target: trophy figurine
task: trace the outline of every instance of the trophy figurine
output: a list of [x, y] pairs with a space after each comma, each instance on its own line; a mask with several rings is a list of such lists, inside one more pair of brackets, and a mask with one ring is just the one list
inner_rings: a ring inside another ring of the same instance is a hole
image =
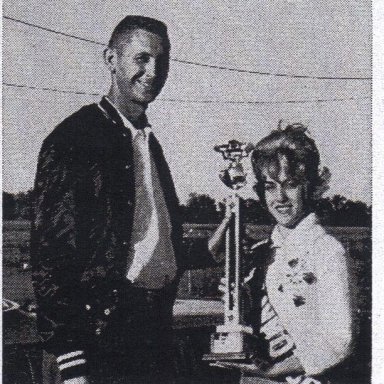
[[221, 181], [227, 186], [232, 189], [232, 200], [234, 204], [231, 208], [233, 218], [226, 233], [225, 256], [225, 271], [226, 291], [224, 295], [224, 324], [217, 326], [216, 331], [211, 337], [211, 353], [204, 356], [204, 360], [213, 361], [244, 361], [249, 358], [253, 332], [252, 327], [243, 324], [243, 317], [241, 301], [241, 287], [242, 281], [241, 270], [241, 244], [240, 240], [242, 229], [240, 219], [240, 198], [236, 191], [243, 187], [246, 183], [246, 175], [243, 168], [242, 159], [247, 156], [253, 148], [252, 145], [239, 142], [235, 140], [231, 140], [226, 144], [215, 146], [215, 150], [222, 153], [224, 159], [229, 161], [229, 165], [227, 169], [221, 171], [220, 176]]

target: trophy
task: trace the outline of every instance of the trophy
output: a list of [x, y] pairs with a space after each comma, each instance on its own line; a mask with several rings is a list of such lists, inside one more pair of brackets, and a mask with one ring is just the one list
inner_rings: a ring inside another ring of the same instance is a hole
[[231, 208], [233, 218], [226, 233], [225, 264], [225, 269], [226, 291], [224, 295], [224, 324], [217, 326], [215, 333], [211, 335], [211, 353], [204, 356], [203, 360], [214, 361], [242, 361], [247, 360], [250, 356], [250, 349], [252, 342], [252, 327], [243, 324], [243, 312], [241, 300], [242, 269], [241, 266], [241, 245], [240, 240], [242, 229], [240, 219], [240, 196], [235, 192], [246, 184], [246, 175], [243, 168], [242, 161], [244, 157], [248, 156], [253, 147], [252, 145], [239, 142], [240, 141], [232, 140], [226, 144], [215, 146], [215, 151], [221, 152], [225, 160], [229, 160], [229, 164], [228, 168], [222, 171], [219, 176], [222, 182], [227, 186], [232, 189], [232, 200], [234, 204]]

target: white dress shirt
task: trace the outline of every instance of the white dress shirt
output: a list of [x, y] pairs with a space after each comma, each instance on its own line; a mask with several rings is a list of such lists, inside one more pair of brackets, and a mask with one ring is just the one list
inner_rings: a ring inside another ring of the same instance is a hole
[[128, 267], [126, 277], [136, 286], [151, 289], [159, 289], [174, 279], [177, 271], [174, 250], [171, 238], [171, 222], [163, 192], [154, 160], [149, 148], [149, 135], [153, 133], [149, 125], [141, 130], [136, 129], [124, 115], [114, 106], [121, 118], [125, 126], [132, 134], [136, 196], [131, 245], [130, 250], [132, 263]]

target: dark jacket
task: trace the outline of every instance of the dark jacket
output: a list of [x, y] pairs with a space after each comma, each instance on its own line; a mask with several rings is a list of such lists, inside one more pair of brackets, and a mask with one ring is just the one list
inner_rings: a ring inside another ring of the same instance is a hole
[[[95, 326], [106, 319], [102, 312], [115, 310], [121, 300], [120, 292], [128, 285], [125, 276], [127, 268], [135, 198], [131, 133], [124, 126], [117, 112], [105, 98], [102, 104], [106, 114], [95, 103], [84, 107], [66, 119], [44, 140], [39, 157], [35, 186], [35, 208], [31, 238], [31, 259], [33, 271], [33, 281], [38, 307], [38, 328], [46, 349], [58, 355], [81, 348], [86, 338], [95, 337]], [[174, 286], [186, 268], [197, 268], [209, 264], [206, 243], [198, 243], [186, 239], [182, 242], [182, 229], [179, 205], [171, 175], [161, 147], [152, 133], [149, 139], [150, 150], [154, 157], [172, 222], [172, 237], [178, 271]], [[87, 306], [100, 309], [93, 312], [92, 319], [86, 310]]]

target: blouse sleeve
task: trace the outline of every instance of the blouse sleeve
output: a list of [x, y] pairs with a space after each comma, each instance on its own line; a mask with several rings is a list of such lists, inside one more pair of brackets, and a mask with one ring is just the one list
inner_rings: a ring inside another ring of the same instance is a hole
[[340, 363], [351, 353], [352, 337], [352, 314], [346, 253], [344, 248], [333, 236], [327, 235], [317, 240], [314, 249], [314, 259], [316, 279], [313, 292], [312, 303], [309, 308], [311, 312], [301, 313], [300, 329], [296, 329], [298, 337], [294, 340], [297, 348], [296, 352], [307, 374], [312, 375], [319, 374]]

